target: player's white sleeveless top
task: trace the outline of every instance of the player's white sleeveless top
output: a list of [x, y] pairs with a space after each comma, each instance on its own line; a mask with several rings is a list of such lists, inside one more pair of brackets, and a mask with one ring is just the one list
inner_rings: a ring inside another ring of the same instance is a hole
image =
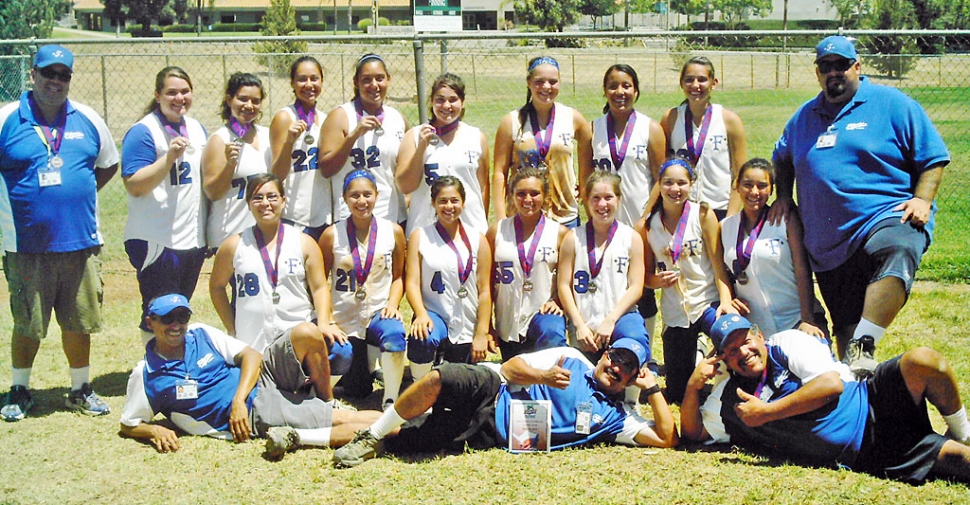
[[[752, 250], [751, 261], [745, 270], [748, 280], [746, 284], [735, 282], [734, 286], [736, 296], [746, 301], [751, 311], [746, 317], [767, 335], [794, 328], [801, 316], [799, 297], [792, 256], [785, 223], [772, 224], [766, 221]], [[722, 222], [722, 244], [724, 248], [724, 260], [729, 272], [736, 257], [737, 235], [742, 213], [726, 217]], [[745, 232], [744, 238], [746, 242], [749, 235]]]
[[[590, 328], [595, 329], [618, 303], [621, 297], [628, 287], [628, 273], [630, 266], [630, 252], [634, 230], [629, 226], [619, 222], [613, 238], [604, 251], [597, 250], [595, 259], [603, 258], [601, 270], [595, 278], [592, 277], [588, 256], [587, 239], [587, 229], [585, 223], [574, 229], [574, 247], [576, 252], [572, 282], [574, 298], [584, 320]], [[595, 292], [588, 287], [594, 282], [596, 286]], [[635, 305], [630, 311], [636, 310]]]
[[[723, 110], [720, 104], [712, 104], [711, 120], [703, 150], [695, 168], [698, 176], [691, 189], [691, 201], [707, 202], [712, 209], [727, 210], [731, 189], [731, 169], [730, 148], [723, 118]], [[670, 144], [667, 149], [687, 154], [687, 142], [684, 129], [684, 122], [686, 103], [677, 107], [678, 114], [673, 130], [670, 134]], [[695, 143], [699, 139], [700, 129], [696, 124], [693, 133]]]
[[[344, 220], [350, 216], [349, 210], [342, 197], [343, 182], [346, 175], [355, 169], [366, 168], [373, 172], [379, 193], [373, 214], [397, 223], [407, 218], [407, 210], [403, 194], [397, 188], [395, 178], [397, 154], [405, 132], [405, 124], [403, 116], [394, 108], [384, 105], [384, 117], [382, 122], [383, 134], [379, 135], [373, 130], [367, 132], [358, 139], [347, 160], [339, 172], [330, 178], [333, 208], [333, 221]], [[358, 123], [354, 102], [348, 102], [339, 106], [346, 113], [348, 124], [348, 132], [354, 131]]]
[[[552, 169], [547, 175], [552, 188], [559, 187], [562, 191], [562, 195], [550, 194], [553, 203], [549, 216], [561, 223], [567, 223], [576, 219], [579, 215], [579, 206], [575, 196], [576, 174], [573, 166], [574, 138], [573, 118], [574, 113], [572, 108], [555, 102], [555, 120], [552, 133], [553, 137], [550, 146], [550, 155], [558, 153], [566, 157], [566, 170]], [[539, 156], [532, 130], [527, 118], [524, 127], [519, 123], [519, 110], [514, 110], [509, 113], [512, 120], [512, 127], [514, 159], [518, 159], [520, 166], [539, 166]], [[515, 174], [511, 169], [508, 174], [508, 181]]]
[[[268, 128], [255, 124], [260, 149], [256, 149], [251, 144], [244, 144], [240, 152], [240, 158], [233, 175], [230, 188], [221, 198], [211, 201], [207, 225], [207, 243], [209, 247], [217, 248], [230, 236], [241, 232], [244, 228], [254, 225], [255, 221], [245, 201], [246, 184], [249, 176], [268, 172], [272, 161]], [[226, 126], [221, 126], [213, 135], [219, 136], [228, 145], [235, 137]]]
[[[176, 169], [163, 179], [151, 192], [139, 197], [127, 193], [128, 215], [124, 233], [124, 240], [134, 239], [150, 241], [175, 250], [186, 250], [205, 246], [205, 215], [202, 198], [201, 156], [207, 140], [205, 130], [196, 119], [184, 117], [188, 138], [193, 148], [193, 153], [184, 153], [176, 162]], [[157, 158], [164, 157], [168, 152], [171, 139], [154, 114], [148, 114], [138, 122], [148, 128], [154, 142]]]
[[448, 339], [455, 344], [467, 344], [473, 340], [477, 320], [478, 298], [477, 279], [478, 251], [481, 234], [475, 229], [464, 225], [472, 249], [469, 253], [459, 235], [454, 242], [461, 256], [463, 266], [470, 252], [473, 258], [471, 271], [464, 285], [469, 295], [464, 298], [458, 296], [460, 285], [456, 255], [453, 251], [439, 235], [434, 225], [429, 225], [418, 230], [421, 234], [419, 252], [421, 256], [421, 267], [422, 297], [426, 309], [441, 316], [448, 323]]
[[[671, 327], [688, 327], [699, 318], [710, 304], [718, 300], [714, 271], [704, 245], [700, 216], [700, 204], [691, 201], [687, 226], [684, 234], [682, 251], [676, 266], [680, 271], [680, 277], [675, 285], [662, 290], [660, 311], [665, 325]], [[663, 262], [668, 270], [675, 269], [670, 250], [674, 236], [664, 228], [660, 211], [651, 217], [647, 239], [658, 263]]]
[[529, 278], [533, 285], [533, 289], [527, 292], [522, 288], [525, 277], [518, 254], [513, 216], [499, 221], [494, 241], [495, 248], [493, 265], [496, 282], [494, 306], [495, 326], [499, 336], [504, 341], [518, 342], [524, 339], [532, 319], [544, 303], [553, 299], [556, 285], [555, 273], [558, 261], [558, 238], [559, 226], [557, 222], [547, 218], [541, 235], [537, 237], [534, 233], [524, 240], [524, 251], [527, 255], [534, 240], [538, 241]]
[[[480, 159], [483, 154], [481, 146], [481, 131], [477, 128], [461, 122], [450, 145], [440, 141], [437, 146], [429, 145], [425, 151], [422, 178], [417, 189], [411, 193], [410, 205], [408, 214], [407, 231], [408, 236], [415, 229], [434, 223], [436, 219], [434, 210], [431, 203], [430, 188], [436, 178], [445, 175], [455, 176], [462, 181], [466, 195], [460, 219], [465, 223], [478, 230], [486, 230], [488, 226], [483, 200], [482, 190], [477, 177]], [[412, 135], [407, 141], [417, 143], [419, 130], [415, 128]]]
[[[291, 169], [283, 184], [287, 199], [282, 218], [301, 226], [319, 227], [332, 222], [331, 180], [322, 176], [317, 168], [318, 156], [318, 148], [316, 144], [320, 138], [320, 130], [327, 113], [315, 110], [315, 123], [294, 142], [291, 157]], [[295, 122], [299, 118], [292, 104], [282, 109]], [[309, 145], [303, 140], [307, 134], [312, 135], [315, 141], [314, 145]]]
[[[608, 131], [606, 114], [597, 118], [593, 122], [593, 139], [592, 144], [594, 168], [600, 170], [609, 170], [621, 176], [621, 204], [617, 211], [616, 218], [622, 223], [633, 226], [643, 214], [651, 190], [654, 185], [647, 148], [649, 140], [650, 117], [635, 111], [636, 119], [630, 142], [627, 148], [626, 155], [621, 168], [614, 167], [609, 146], [609, 135], [616, 135]], [[622, 135], [616, 138], [616, 148], [620, 149], [623, 139]]]
[[355, 299], [357, 284], [351, 252], [351, 246], [358, 248], [362, 266], [366, 262], [368, 246], [348, 236], [347, 221], [336, 222], [332, 269], [330, 273], [330, 281], [334, 318], [340, 328], [346, 335], [364, 338], [364, 333], [374, 314], [382, 310], [387, 304], [393, 277], [394, 223], [382, 218], [374, 217], [377, 222], [376, 244], [372, 266], [364, 285], [366, 296], [363, 302]]
[[[302, 231], [286, 224], [277, 267], [279, 274], [277, 292], [280, 296], [279, 303], [275, 305], [272, 300], [273, 288], [268, 278], [252, 227], [246, 228], [242, 233], [233, 261], [236, 294], [235, 309], [236, 337], [261, 353], [283, 332], [303, 322], [310, 321], [313, 316], [313, 307], [306, 286], [306, 274], [301, 242]], [[270, 253], [271, 262], [275, 260], [275, 250]]]

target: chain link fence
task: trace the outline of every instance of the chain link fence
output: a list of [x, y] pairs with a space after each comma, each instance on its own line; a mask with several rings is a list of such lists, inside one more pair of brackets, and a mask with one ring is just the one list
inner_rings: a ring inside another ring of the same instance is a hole
[[[320, 107], [327, 110], [353, 97], [352, 78], [357, 57], [372, 51], [385, 58], [391, 78], [389, 101], [414, 124], [428, 117], [426, 92], [436, 76], [446, 71], [461, 75], [467, 86], [465, 121], [482, 129], [491, 140], [503, 115], [525, 103], [527, 60], [543, 53], [559, 60], [562, 80], [559, 101], [578, 109], [589, 121], [603, 113], [602, 79], [604, 71], [615, 62], [632, 65], [639, 74], [641, 95], [636, 109], [656, 119], [684, 98], [677, 83], [680, 67], [690, 56], [705, 55], [714, 63], [718, 82], [713, 100], [736, 112], [745, 124], [749, 156], [770, 157], [773, 145], [795, 109], [820, 91], [814, 72], [814, 45], [829, 32], [736, 31], [732, 32], [647, 32], [548, 34], [466, 33], [455, 35], [419, 36], [404, 39], [382, 36], [299, 37], [309, 43], [308, 53], [319, 59], [325, 71]], [[131, 39], [60, 41], [76, 54], [75, 77], [71, 85], [70, 98], [92, 106], [105, 117], [118, 143], [152, 99], [155, 73], [166, 65], [179, 65], [189, 73], [194, 83], [193, 115], [211, 132], [220, 125], [219, 113], [226, 80], [236, 70], [259, 74], [267, 91], [261, 123], [267, 126], [274, 113], [294, 100], [287, 76], [274, 74], [270, 68], [286, 68], [295, 55], [270, 55], [270, 62], [254, 53], [254, 38], [170, 39], [155, 42]], [[931, 278], [970, 280], [970, 253], [965, 246], [970, 235], [970, 198], [966, 190], [970, 160], [970, 99], [970, 54], [962, 53], [970, 32], [899, 32], [843, 31], [858, 39], [863, 71], [875, 83], [897, 87], [921, 103], [945, 139], [953, 158], [940, 189], [937, 240], [924, 266]], [[101, 206], [109, 259], [124, 259], [121, 241], [126, 211], [123, 185], [113, 182], [102, 193]], [[0, 60], [0, 101], [10, 101], [29, 85], [29, 61], [11, 57]], [[46, 41], [0, 41], [0, 45], [40, 45]], [[885, 49], [896, 47], [912, 52], [889, 53]]]

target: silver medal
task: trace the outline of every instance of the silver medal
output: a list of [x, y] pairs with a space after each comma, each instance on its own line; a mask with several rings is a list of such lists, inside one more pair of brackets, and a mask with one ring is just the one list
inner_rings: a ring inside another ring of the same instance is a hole
[[741, 272], [737, 277], [737, 282], [742, 285], [746, 285], [748, 282], [748, 277], [746, 273], [747, 272]]
[[436, 136], [434, 136], [429, 139], [429, 144], [433, 146], [437, 146], [439, 143], [439, 138]]
[[273, 304], [278, 304], [280, 301], [280, 295], [278, 292], [274, 291], [272, 293], [272, 300]]
[[184, 153], [187, 154], [191, 155], [195, 153], [195, 149], [193, 146], [189, 145], [186, 145], [184, 149]]
[[315, 141], [314, 135], [308, 134], [303, 139], [305, 143], [309, 145], [313, 145]]
[[384, 134], [384, 129], [379, 125], [374, 129], [374, 133], [379, 136]]
[[49, 161], [49, 165], [53, 168], [56, 169], [60, 169], [64, 164], [64, 162], [62, 158], [58, 155], [54, 155]]
[[524, 281], [523, 286], [523, 290], [526, 292], [530, 292], [534, 289], [534, 285], [532, 281], [528, 279]]
[[457, 293], [458, 297], [461, 298], [466, 298], [468, 295], [468, 290], [463, 286], [461, 286]]
[[538, 170], [542, 171], [546, 171], [547, 170], [547, 166], [545, 162], [546, 161], [541, 161], [538, 166]]
[[364, 301], [366, 297], [366, 293], [363, 287], [364, 286], [359, 286], [355, 293], [355, 299], [358, 301]]
[[590, 283], [588, 287], [588, 291], [591, 293], [596, 293], [598, 288], [596, 284], [594, 283]]

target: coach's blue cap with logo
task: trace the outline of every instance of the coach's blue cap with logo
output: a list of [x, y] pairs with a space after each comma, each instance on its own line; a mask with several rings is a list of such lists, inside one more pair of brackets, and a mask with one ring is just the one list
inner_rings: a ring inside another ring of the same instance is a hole
[[844, 36], [834, 35], [823, 39], [816, 47], [816, 63], [822, 58], [831, 55], [837, 55], [850, 60], [858, 60], [858, 55], [855, 46], [854, 41]]
[[187, 309], [191, 312], [189, 302], [186, 297], [180, 294], [167, 294], [155, 298], [150, 304], [148, 310], [148, 315], [163, 316], [167, 315], [172, 311], [178, 308], [183, 308]]
[[723, 346], [728, 337], [734, 332], [738, 330], [748, 330], [754, 326], [749, 320], [742, 316], [734, 314], [725, 314], [716, 320], [711, 328], [709, 336], [718, 353], [723, 351]]
[[624, 338], [620, 338], [613, 342], [610, 348], [619, 349], [625, 349], [634, 353], [637, 359], [639, 365], [638, 368], [642, 367], [648, 359], [647, 352], [644, 346], [638, 341], [635, 339], [626, 337]]
[[74, 56], [71, 51], [64, 47], [59, 45], [45, 45], [39, 49], [35, 57], [34, 66], [38, 68], [44, 68], [56, 64], [60, 64], [64, 65], [69, 69], [73, 71]]

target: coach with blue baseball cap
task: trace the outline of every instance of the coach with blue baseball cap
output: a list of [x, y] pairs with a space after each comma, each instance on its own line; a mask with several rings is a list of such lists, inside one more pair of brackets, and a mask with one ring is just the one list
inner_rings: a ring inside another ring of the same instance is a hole
[[833, 55], [850, 60], [858, 60], [858, 54], [853, 40], [844, 36], [837, 35], [824, 38], [816, 47], [816, 63], [823, 58]]
[[10, 300], [13, 328], [11, 349], [12, 385], [0, 410], [0, 418], [6, 421], [17, 421], [26, 417], [34, 402], [29, 386], [32, 365], [50, 324], [52, 309], [60, 325], [63, 347], [70, 368], [71, 388], [65, 407], [93, 417], [110, 413], [110, 407], [94, 392], [90, 383], [90, 357], [91, 335], [101, 330], [102, 281], [100, 253], [103, 242], [97, 217], [98, 192], [116, 173], [119, 160], [117, 147], [104, 120], [91, 108], [68, 99], [73, 73], [74, 55], [62, 45], [46, 45], [39, 48], [31, 72], [32, 89], [22, 93], [20, 100], [0, 106], [0, 207], [8, 210], [0, 221], [6, 276], [12, 291], [20, 294]]

